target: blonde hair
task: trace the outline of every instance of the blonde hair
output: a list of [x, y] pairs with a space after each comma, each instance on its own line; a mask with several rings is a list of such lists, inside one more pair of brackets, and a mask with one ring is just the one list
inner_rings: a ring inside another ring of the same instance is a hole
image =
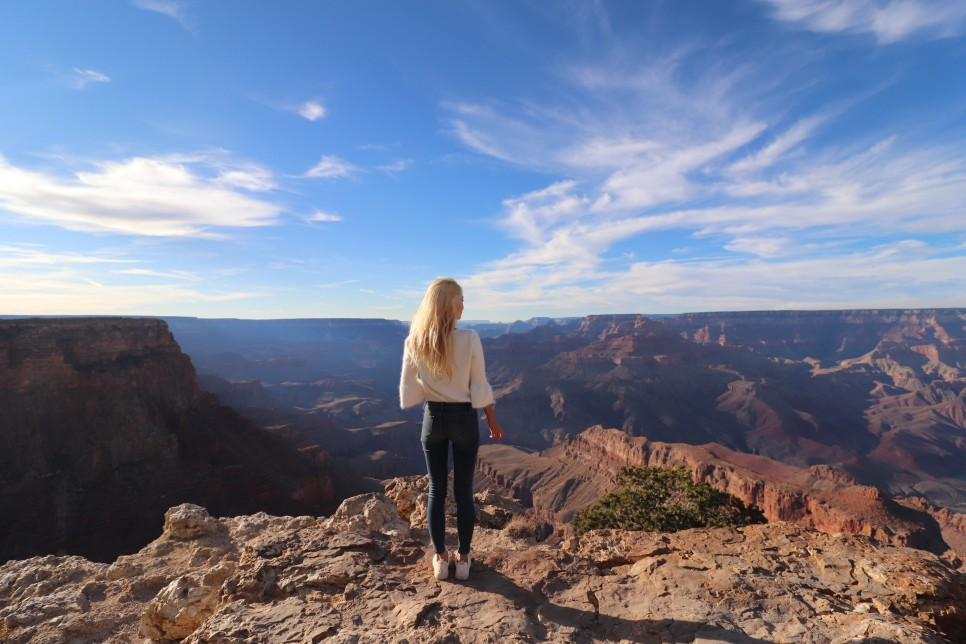
[[409, 333], [406, 340], [406, 346], [415, 363], [427, 367], [434, 378], [439, 380], [452, 377], [451, 351], [452, 343], [452, 333], [456, 326], [457, 318], [456, 306], [458, 298], [462, 297], [462, 289], [456, 281], [450, 278], [438, 278], [430, 284], [422, 301], [411, 321]]

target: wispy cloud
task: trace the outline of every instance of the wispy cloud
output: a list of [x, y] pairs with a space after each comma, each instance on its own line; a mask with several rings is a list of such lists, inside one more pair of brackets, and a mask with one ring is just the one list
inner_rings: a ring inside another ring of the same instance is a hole
[[914, 254], [900, 245], [887, 254], [881, 250], [840, 254], [833, 258], [796, 258], [779, 261], [722, 258], [691, 261], [634, 262], [618, 270], [596, 270], [584, 279], [564, 279], [554, 288], [547, 288], [543, 273], [521, 273], [494, 268], [461, 280], [465, 290], [473, 293], [474, 306], [490, 311], [504, 311], [507, 319], [529, 310], [535, 300], [548, 310], [563, 315], [623, 312], [656, 313], [690, 311], [848, 308], [962, 307], [961, 273], [966, 269], [966, 256], [947, 257], [919, 246]]
[[730, 166], [729, 171], [738, 173], [762, 169], [774, 166], [780, 159], [809, 138], [816, 128], [824, 119], [817, 117], [810, 117], [797, 122], [787, 130], [778, 134], [769, 142], [753, 153], [745, 156]]
[[776, 19], [794, 23], [811, 32], [873, 34], [880, 43], [892, 43], [915, 37], [940, 38], [961, 35], [966, 29], [966, 4], [959, 0], [759, 0], [771, 6]]
[[178, 22], [187, 29], [192, 29], [186, 7], [183, 2], [176, 0], [132, 0], [133, 4], [138, 8], [159, 13]]
[[309, 121], [316, 121], [325, 118], [327, 112], [326, 108], [318, 101], [313, 100], [302, 103], [298, 108], [298, 114]]
[[282, 211], [280, 204], [250, 196], [247, 192], [273, 185], [265, 173], [253, 170], [251, 166], [234, 171], [226, 169], [224, 159], [207, 164], [203, 157], [187, 156], [180, 159], [140, 157], [92, 163], [91, 169], [65, 176], [18, 167], [0, 156], [0, 209], [28, 221], [50, 224], [72, 230], [155, 237], [218, 236], [218, 228], [262, 226], [274, 223]]
[[329, 289], [340, 289], [344, 287], [349, 285], [358, 283], [362, 281], [361, 279], [350, 279], [334, 282], [316, 284], [314, 288]]
[[[116, 250], [96, 251], [89, 253], [59, 252], [43, 246], [26, 244], [0, 245], [0, 311], [5, 314], [42, 315], [77, 314], [143, 314], [163, 315], [199, 304], [216, 304], [242, 301], [267, 296], [263, 289], [251, 288], [244, 290], [224, 286], [190, 271], [174, 269], [158, 270], [131, 265], [144, 263], [144, 259], [128, 259]], [[225, 271], [217, 271], [213, 277], [222, 277]], [[187, 282], [197, 286], [190, 288], [183, 286]]]
[[43, 265], [52, 266], [130, 263], [137, 263], [137, 260], [124, 259], [100, 255], [95, 255], [72, 253], [60, 253], [50, 252], [40, 248], [27, 245], [1, 245], [0, 250], [0, 266], [9, 267], [19, 267]]
[[[691, 186], [691, 192], [658, 208], [625, 208], [599, 197], [608, 180], [597, 183], [562, 182], [506, 202], [503, 225], [526, 245], [508, 256], [490, 263], [464, 281], [489, 307], [525, 309], [532, 300], [555, 306], [563, 313], [579, 313], [583, 305], [619, 311], [633, 301], [635, 310], [712, 310], [718, 308], [832, 306], [834, 301], [879, 306], [927, 296], [924, 285], [934, 289], [938, 304], [951, 305], [956, 293], [957, 270], [966, 266], [966, 258], [953, 247], [941, 246], [916, 238], [869, 252], [860, 249], [872, 240], [911, 234], [928, 239], [963, 233], [961, 204], [966, 200], [966, 164], [939, 149], [898, 154], [885, 145], [855, 152], [840, 159], [803, 157], [772, 180], [737, 178], [715, 173], [710, 184]], [[701, 249], [678, 259], [643, 261], [615, 257], [610, 252], [615, 246], [670, 232], [703, 240]], [[722, 201], [711, 206], [685, 207], [693, 199], [713, 200], [728, 191], [753, 198]]]
[[[546, 187], [505, 199], [499, 224], [518, 245], [461, 280], [486, 310], [527, 311], [536, 300], [562, 314], [627, 310], [656, 312], [745, 308], [896, 306], [917, 300], [952, 306], [959, 272], [966, 264], [955, 237], [964, 235], [966, 164], [955, 146], [903, 137], [901, 127], [874, 135], [867, 132], [828, 137], [857, 101], [849, 100], [809, 113], [789, 110], [802, 86], [765, 61], [728, 60], [735, 71], [715, 80], [694, 58], [709, 53], [686, 48], [650, 57], [640, 68], [608, 64], [571, 67], [560, 83], [567, 83], [569, 109], [524, 99], [518, 105], [445, 103], [452, 135], [475, 152], [551, 175]], [[703, 69], [703, 75], [685, 74], [683, 70]]]
[[792, 244], [792, 240], [788, 237], [768, 236], [770, 237], [752, 236], [737, 237], [730, 242], [723, 245], [726, 250], [738, 253], [746, 253], [766, 258], [773, 257], [780, 257], [788, 255], [788, 247]]
[[139, 268], [132, 268], [110, 271], [114, 274], [119, 275], [128, 275], [142, 277], [159, 277], [167, 279], [174, 279], [193, 282], [201, 282], [205, 279], [191, 272], [174, 270], [170, 271], [161, 271]]
[[73, 75], [70, 82], [71, 86], [76, 89], [83, 89], [93, 83], [107, 83], [111, 80], [108, 76], [98, 71], [73, 67]]
[[318, 210], [306, 219], [309, 222], [339, 222], [344, 219], [338, 214], [325, 212]]
[[253, 192], [265, 192], [275, 189], [277, 185], [272, 173], [263, 167], [251, 163], [245, 166], [225, 169], [213, 179], [213, 184], [230, 189], [238, 188]]
[[[47, 273], [0, 275], [0, 307], [6, 315], [61, 315], [66, 313], [92, 315], [170, 315], [192, 305], [228, 303], [265, 297], [268, 293], [257, 290], [206, 291], [173, 284], [143, 284], [124, 286], [99, 282], [85, 275], [69, 271]], [[24, 282], [29, 276], [29, 283]]]
[[403, 172], [408, 169], [413, 165], [413, 161], [410, 159], [399, 159], [390, 163], [378, 165], [375, 168], [388, 174], [395, 174]]
[[328, 179], [348, 177], [357, 172], [358, 168], [352, 164], [336, 156], [322, 156], [319, 162], [305, 173], [305, 177], [310, 178], [321, 178]]

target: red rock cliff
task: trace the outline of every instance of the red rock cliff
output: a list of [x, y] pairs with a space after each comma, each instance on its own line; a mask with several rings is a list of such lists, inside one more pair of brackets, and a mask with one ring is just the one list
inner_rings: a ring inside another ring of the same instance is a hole
[[888, 544], [914, 547], [940, 553], [948, 549], [936, 521], [924, 512], [898, 504], [875, 488], [858, 484], [847, 475], [824, 466], [799, 468], [758, 456], [737, 453], [717, 445], [699, 446], [655, 442], [598, 426], [589, 429], [567, 442], [536, 454], [500, 446], [481, 446], [479, 467], [484, 481], [533, 504], [538, 517], [563, 529], [576, 512], [612, 490], [620, 467], [652, 466], [671, 467], [682, 465], [690, 468], [696, 481], [708, 483], [762, 509], [769, 521], [788, 521], [831, 533], [863, 534]]
[[262, 509], [280, 512], [320, 510], [333, 503], [331, 484], [317, 459], [301, 454], [250, 424], [197, 387], [194, 368], [162, 321], [147, 319], [95, 319], [0, 320], [0, 559], [66, 551], [105, 560], [140, 547], [156, 533], [166, 509], [176, 500], [210, 504], [216, 514], [250, 513]]

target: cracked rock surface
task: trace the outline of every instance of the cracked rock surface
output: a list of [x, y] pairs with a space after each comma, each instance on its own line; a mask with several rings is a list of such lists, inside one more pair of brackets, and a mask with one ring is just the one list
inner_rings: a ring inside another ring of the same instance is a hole
[[538, 544], [512, 525], [520, 510], [516, 503], [491, 494], [478, 496], [478, 512], [487, 519], [476, 530], [472, 575], [467, 582], [432, 578], [426, 530], [417, 519], [425, 478], [387, 481], [387, 493], [350, 498], [331, 518], [254, 515], [215, 520], [197, 506], [181, 505], [168, 512], [164, 534], [139, 552], [105, 566], [76, 557], [44, 557], [8, 562], [0, 568], [0, 642], [333, 642], [816, 642], [953, 642], [966, 640], [966, 575], [951, 562], [921, 550], [881, 545], [865, 537], [823, 533], [790, 523], [685, 531], [673, 534], [596, 531], [562, 545]]

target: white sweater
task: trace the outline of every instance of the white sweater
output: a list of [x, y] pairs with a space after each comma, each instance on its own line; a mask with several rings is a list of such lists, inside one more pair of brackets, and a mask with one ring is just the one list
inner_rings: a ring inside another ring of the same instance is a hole
[[484, 357], [480, 338], [475, 331], [467, 329], [457, 329], [453, 331], [452, 346], [453, 371], [451, 378], [444, 380], [435, 379], [427, 368], [417, 363], [406, 348], [404, 352], [399, 390], [401, 408], [407, 408], [416, 405], [426, 400], [440, 402], [470, 402], [473, 408], [482, 408], [494, 402], [492, 389], [486, 378]]

